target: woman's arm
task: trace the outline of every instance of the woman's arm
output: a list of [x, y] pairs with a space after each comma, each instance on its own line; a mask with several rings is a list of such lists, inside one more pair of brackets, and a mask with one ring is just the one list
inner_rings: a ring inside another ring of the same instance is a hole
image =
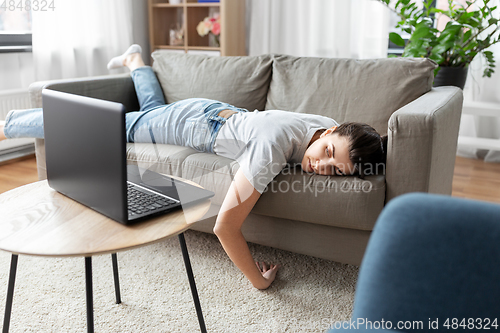
[[255, 288], [262, 289], [268, 288], [275, 278], [278, 267], [276, 264], [268, 267], [265, 263], [260, 267], [254, 262], [246, 241], [241, 232], [241, 227], [244, 221], [259, 198], [261, 194], [256, 190], [246, 178], [240, 169], [236, 174], [234, 179], [225, 198], [218, 216], [214, 230], [228, 256], [250, 281]]

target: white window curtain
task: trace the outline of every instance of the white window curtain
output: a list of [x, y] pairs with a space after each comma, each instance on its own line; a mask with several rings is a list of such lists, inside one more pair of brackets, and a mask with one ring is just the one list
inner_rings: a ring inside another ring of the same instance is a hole
[[32, 54], [28, 52], [24, 52], [22, 53], [4, 53], [0, 54], [0, 71], [1, 75], [0, 86], [0, 91], [4, 90], [19, 89], [27, 89], [30, 83], [32, 83], [34, 78]]
[[[65, 0], [55, 2], [55, 10], [41, 11], [33, 11], [33, 52], [35, 71], [35, 77], [37, 81], [44, 80], [92, 76], [109, 74], [106, 65], [111, 57], [121, 54], [132, 42], [134, 37], [133, 28], [133, 20], [134, 0]], [[114, 70], [117, 74], [123, 70]]]
[[268, 53], [276, 53], [300, 56], [311, 56], [361, 59], [387, 57], [389, 10], [377, 1], [366, 0], [247, 0], [248, 50], [248, 55], [258, 55]]
[[[497, 67], [494, 74], [489, 78], [483, 76], [485, 60], [482, 56], [477, 56], [469, 67], [468, 75], [464, 91], [464, 101], [472, 101], [494, 103], [500, 107], [500, 67]], [[468, 115], [462, 115], [460, 130], [460, 135], [493, 139], [500, 139], [500, 111], [497, 117], [491, 117]], [[473, 147], [464, 147], [458, 146], [458, 155], [471, 158], [483, 158], [487, 162], [500, 162], [500, 151], [486, 150], [480, 149]], [[494, 52], [496, 63], [500, 63], [500, 45], [496, 44], [491, 47], [487, 50]], [[493, 0], [489, 3], [489, 7], [500, 6], [500, 0]], [[497, 8], [497, 17], [499, 11]]]

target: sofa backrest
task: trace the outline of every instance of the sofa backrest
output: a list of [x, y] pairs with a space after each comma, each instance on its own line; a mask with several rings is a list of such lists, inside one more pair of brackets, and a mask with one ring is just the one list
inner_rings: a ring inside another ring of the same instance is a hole
[[339, 122], [354, 121], [368, 123], [381, 133], [386, 133], [388, 121], [393, 112], [431, 90], [433, 79], [433, 71], [437, 65], [429, 59], [398, 58], [362, 60], [350, 59], [299, 57], [280, 55], [247, 56], [239, 57], [218, 57], [178, 54], [160, 50], [151, 54], [154, 60], [153, 67], [161, 84], [167, 103], [194, 97], [209, 98], [225, 102], [251, 111], [275, 109], [328, 116]]
[[154, 60], [153, 67], [162, 87], [167, 103], [170, 103], [189, 98], [208, 98], [228, 103], [252, 111], [256, 109], [264, 110], [271, 78], [272, 64], [272, 56], [268, 55], [259, 56], [227, 57], [214, 57], [199, 55], [192, 55], [178, 54], [159, 50], [151, 54]]
[[341, 123], [349, 121], [354, 121], [366, 123], [372, 126], [380, 133], [386, 133], [389, 119], [393, 112], [416, 99], [431, 89], [433, 81], [433, 71], [437, 66], [434, 62], [428, 59], [398, 58], [386, 58], [365, 60], [330, 58], [297, 57], [281, 55], [273, 55], [273, 73], [265, 109], [276, 109], [307, 113], [318, 114], [330, 117]]

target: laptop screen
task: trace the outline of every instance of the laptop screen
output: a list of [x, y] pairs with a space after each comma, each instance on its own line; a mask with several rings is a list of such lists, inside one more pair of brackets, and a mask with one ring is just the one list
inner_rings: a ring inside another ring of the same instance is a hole
[[69, 197], [113, 219], [123, 223], [127, 223], [126, 190], [126, 165], [125, 108], [122, 104], [45, 89], [42, 92], [43, 103], [44, 131], [48, 182], [51, 187]]

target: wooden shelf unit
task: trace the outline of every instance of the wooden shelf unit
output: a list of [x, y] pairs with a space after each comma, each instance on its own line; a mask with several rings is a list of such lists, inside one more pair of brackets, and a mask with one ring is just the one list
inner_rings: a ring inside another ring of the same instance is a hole
[[[197, 0], [184, 0], [179, 4], [171, 4], [166, 0], [148, 0], [149, 14], [149, 30], [151, 51], [159, 49], [174, 50], [188, 52], [191, 50], [202, 51], [219, 51], [221, 56], [241, 56], [246, 55], [245, 30], [245, 0], [220, 0], [220, 2], [208, 2], [198, 3]], [[202, 37], [197, 33], [196, 27], [205, 17], [213, 15], [214, 12], [219, 12], [221, 20], [220, 47], [210, 46], [209, 35]], [[169, 30], [177, 24], [183, 28], [184, 34], [184, 44], [181, 46], [170, 46]]]

